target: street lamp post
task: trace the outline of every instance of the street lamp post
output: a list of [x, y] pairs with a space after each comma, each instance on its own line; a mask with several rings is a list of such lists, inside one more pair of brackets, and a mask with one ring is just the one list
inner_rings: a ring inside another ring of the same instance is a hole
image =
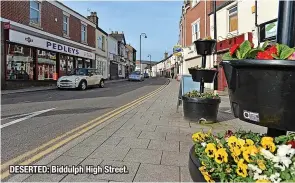
[[151, 55], [149, 53], [148, 57], [150, 58], [150, 77], [152, 72], [151, 59]]
[[140, 36], [140, 74], [141, 72], [141, 37], [144, 36], [144, 38], [148, 38], [147, 37], [146, 33], [141, 33]]

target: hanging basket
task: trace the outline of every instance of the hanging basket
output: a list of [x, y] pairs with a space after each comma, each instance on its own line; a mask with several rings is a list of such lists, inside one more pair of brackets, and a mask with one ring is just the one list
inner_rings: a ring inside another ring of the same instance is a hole
[[294, 131], [295, 129], [294, 115], [295, 109], [295, 61], [281, 60], [232, 60], [230, 61], [222, 61], [221, 64], [224, 68], [225, 74], [229, 89], [229, 95], [232, 109], [234, 113], [234, 116], [244, 121], [263, 126], [288, 131]]
[[202, 79], [202, 77], [205, 83], [213, 83], [216, 76], [218, 72], [217, 70], [207, 70], [203, 69], [189, 68], [189, 72], [192, 76], [193, 81], [197, 82], [201, 82]]
[[216, 40], [197, 40], [195, 41], [194, 42], [194, 43], [196, 47], [197, 53], [200, 55], [211, 55], [216, 44]]

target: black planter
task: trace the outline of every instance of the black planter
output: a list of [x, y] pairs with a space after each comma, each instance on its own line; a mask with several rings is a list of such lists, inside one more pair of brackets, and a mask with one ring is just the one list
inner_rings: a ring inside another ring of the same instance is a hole
[[220, 99], [209, 99], [195, 98], [191, 98], [184, 96], [182, 96], [183, 106], [184, 118], [191, 121], [196, 121], [196, 122], [200, 121], [201, 118], [206, 119], [206, 121], [216, 122], [217, 121], [217, 117], [219, 105], [221, 101]]
[[189, 165], [189, 170], [191, 177], [194, 182], [206, 182], [206, 180], [205, 180], [203, 175], [202, 174], [199, 169], [200, 166], [201, 168], [201, 164], [200, 162], [196, 156], [195, 151], [195, 146], [192, 146], [192, 147], [189, 153], [189, 160], [188, 167]]
[[195, 41], [194, 42], [194, 43], [196, 47], [197, 53], [200, 55], [211, 55], [216, 44], [216, 40], [197, 40]]
[[232, 109], [235, 116], [244, 121], [267, 127], [273, 128], [281, 130], [291, 131], [295, 131], [295, 115], [294, 117], [295, 109], [295, 61], [279, 60], [234, 60], [232, 61], [222, 61], [221, 64], [223, 66], [229, 89], [229, 95]]
[[200, 70], [193, 68], [188, 68], [189, 72], [192, 76], [193, 81], [197, 82], [201, 82], [202, 78], [204, 79], [204, 83], [212, 83], [214, 80], [218, 72], [217, 70]]

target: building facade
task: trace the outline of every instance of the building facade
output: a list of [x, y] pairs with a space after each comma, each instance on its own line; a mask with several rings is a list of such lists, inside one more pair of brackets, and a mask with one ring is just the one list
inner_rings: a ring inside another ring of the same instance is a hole
[[127, 44], [126, 47], [127, 51], [127, 55], [129, 62], [130, 65], [129, 72], [130, 73], [135, 70], [136, 62], [136, 52], [137, 52], [135, 48], [134, 48], [129, 44]]
[[118, 43], [116, 39], [110, 35], [108, 37], [108, 54], [109, 76], [110, 79], [117, 79], [119, 77], [118, 74], [118, 70], [119, 66], [118, 65], [120, 64], [120, 60], [118, 54]]
[[75, 68], [84, 67], [95, 67], [95, 55], [94, 53], [96, 45], [95, 41], [96, 25], [83, 16], [59, 2], [55, 1], [1, 1], [1, 26], [2, 32], [1, 41], [1, 45], [4, 45], [1, 57], [2, 77], [2, 88], [16, 88], [34, 85], [42, 85], [55, 84], [58, 77], [71, 73]]

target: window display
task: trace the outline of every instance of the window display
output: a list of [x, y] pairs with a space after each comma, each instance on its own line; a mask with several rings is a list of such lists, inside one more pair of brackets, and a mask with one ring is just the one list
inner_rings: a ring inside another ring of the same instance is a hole
[[54, 75], [56, 72], [56, 53], [47, 51], [39, 50], [37, 52], [38, 57], [37, 70], [38, 76], [38, 80], [52, 80], [54, 79]]
[[34, 68], [34, 64], [32, 55], [32, 49], [30, 48], [18, 45], [8, 44], [8, 50], [6, 64], [6, 79], [9, 80], [33, 80], [34, 72], [33, 73]]
[[72, 56], [62, 55], [60, 57], [60, 74], [59, 72], [60, 76], [68, 75], [66, 74], [69, 73], [74, 69], [74, 58]]

